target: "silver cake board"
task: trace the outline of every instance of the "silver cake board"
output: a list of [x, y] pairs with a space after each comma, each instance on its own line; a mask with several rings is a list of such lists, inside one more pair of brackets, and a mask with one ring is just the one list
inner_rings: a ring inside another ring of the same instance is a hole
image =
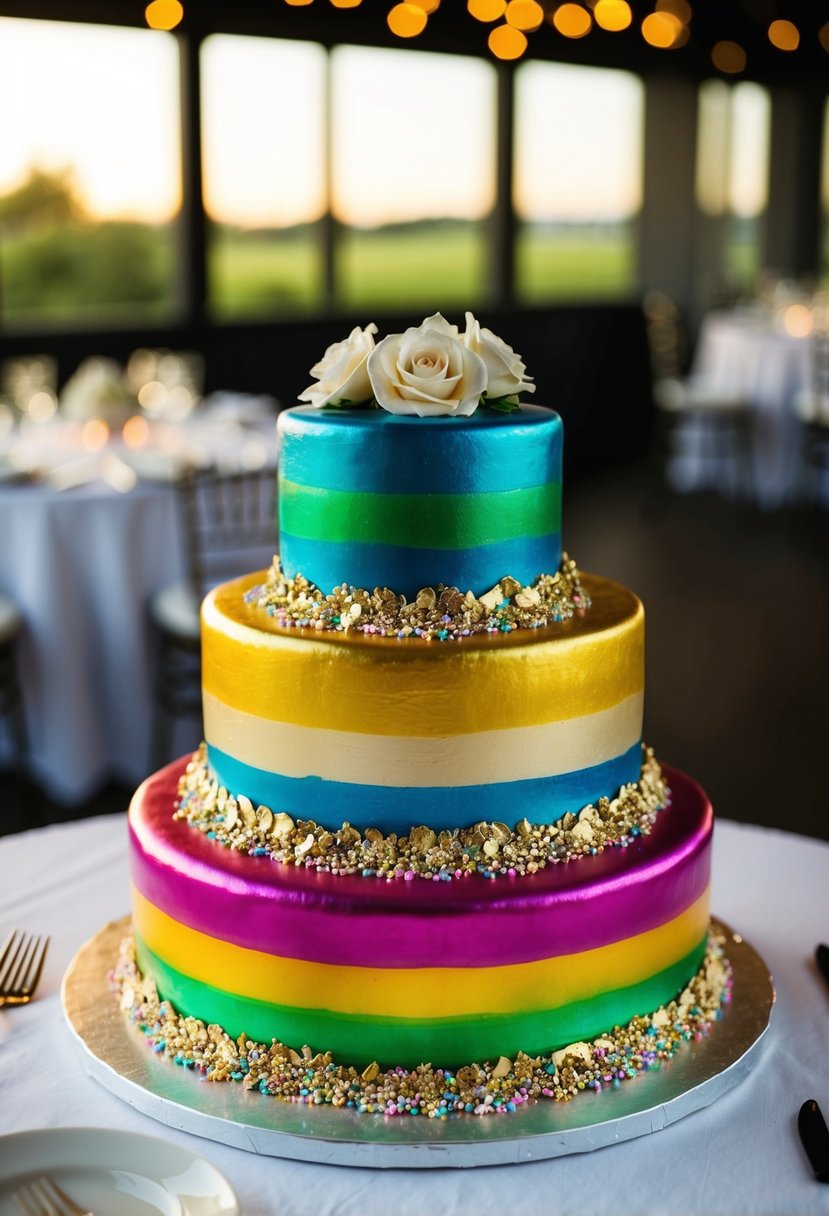
[[758, 1063], [767, 1039], [775, 996], [772, 979], [762, 959], [746, 941], [718, 921], [712, 926], [726, 936], [726, 953], [733, 967], [733, 997], [722, 1018], [702, 1041], [684, 1043], [672, 1060], [619, 1086], [582, 1094], [570, 1102], [530, 1101], [508, 1116], [390, 1117], [362, 1114], [350, 1109], [284, 1103], [231, 1083], [215, 1084], [151, 1051], [120, 1009], [106, 977], [116, 961], [121, 940], [131, 931], [129, 917], [105, 926], [79, 950], [65, 974], [61, 993], [64, 1012], [90, 1075], [131, 1106], [163, 1124], [253, 1153], [310, 1162], [372, 1168], [463, 1168], [525, 1162], [591, 1151], [660, 1130], [708, 1105], [743, 1080]]

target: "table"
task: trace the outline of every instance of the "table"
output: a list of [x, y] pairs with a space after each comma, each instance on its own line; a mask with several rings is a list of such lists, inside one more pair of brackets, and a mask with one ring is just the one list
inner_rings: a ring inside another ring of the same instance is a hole
[[450, 1216], [519, 1212], [523, 1215], [623, 1213], [627, 1216], [698, 1213], [773, 1216], [827, 1212], [828, 1190], [813, 1180], [795, 1130], [797, 1109], [806, 1098], [816, 1098], [829, 1113], [829, 996], [812, 963], [816, 941], [829, 937], [829, 844], [725, 821], [717, 824], [714, 855], [713, 911], [752, 942], [775, 974], [779, 1000], [760, 1068], [715, 1104], [653, 1135], [588, 1154], [526, 1165], [463, 1171], [365, 1171], [263, 1158], [167, 1128], [133, 1110], [85, 1074], [80, 1053], [62, 1019], [59, 997], [61, 975], [78, 947], [105, 924], [129, 911], [125, 816], [117, 815], [45, 828], [0, 840], [0, 932], [13, 925], [54, 935], [38, 998], [30, 1007], [0, 1011], [0, 1133], [46, 1126], [108, 1126], [169, 1138], [209, 1158], [229, 1179], [247, 1216], [362, 1216], [368, 1210], [415, 1216], [431, 1210]]
[[[710, 313], [702, 322], [690, 376], [711, 391], [743, 398], [753, 410], [754, 453], [756, 497], [760, 505], [771, 510], [785, 502], [796, 488], [800, 426], [793, 405], [796, 395], [810, 387], [812, 375], [812, 344], [810, 338], [788, 332], [782, 325], [776, 325], [768, 313], [746, 310]], [[683, 489], [710, 484], [720, 470], [706, 465], [690, 442], [673, 473]]]
[[[99, 478], [63, 491], [48, 482], [0, 484], [0, 589], [18, 606], [24, 619], [20, 662], [33, 775], [55, 801], [77, 805], [89, 798], [107, 779], [135, 785], [149, 770], [152, 717], [152, 656], [146, 604], [156, 590], [185, 576], [185, 554], [168, 459], [164, 478], [163, 453], [146, 450], [137, 454], [157, 478], [142, 480], [123, 493]], [[241, 428], [215, 417], [215, 411], [187, 424], [186, 436], [197, 438], [204, 459], [214, 459], [218, 450], [229, 469], [247, 444], [261, 444], [260, 459], [275, 463], [275, 429], [272, 422]], [[183, 723], [175, 741], [176, 754], [199, 744], [197, 723]], [[0, 731], [0, 763], [10, 760]], [[133, 453], [137, 469], [143, 465]]]

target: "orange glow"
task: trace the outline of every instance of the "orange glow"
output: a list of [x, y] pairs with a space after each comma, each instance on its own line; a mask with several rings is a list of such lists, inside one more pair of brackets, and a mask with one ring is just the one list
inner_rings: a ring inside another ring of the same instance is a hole
[[151, 29], [169, 31], [175, 28], [182, 20], [184, 13], [183, 7], [179, 0], [152, 0], [145, 9], [145, 18], [148, 25]]
[[126, 446], [133, 449], [141, 447], [146, 443], [149, 436], [149, 425], [146, 419], [139, 415], [132, 415], [124, 424], [122, 431], [122, 439]]
[[818, 33], [818, 38], [824, 50], [829, 52], [829, 22], [828, 22], [822, 26]]
[[774, 20], [769, 27], [768, 34], [770, 42], [778, 49], [785, 51], [793, 51], [797, 49], [800, 39], [799, 31], [793, 23], [787, 20]]
[[110, 434], [109, 425], [101, 417], [95, 417], [88, 420], [83, 426], [81, 432], [81, 439], [83, 447], [88, 451], [93, 452], [102, 449], [108, 441]]
[[615, 32], [623, 30], [629, 27], [632, 21], [632, 12], [627, 0], [597, 0], [593, 12], [594, 18], [598, 26], [605, 30]]
[[731, 74], [743, 72], [746, 65], [746, 53], [740, 45], [732, 41], [724, 40], [716, 43], [711, 52], [712, 62], [717, 69], [723, 72]]
[[422, 32], [427, 22], [427, 15], [423, 8], [413, 3], [403, 3], [396, 4], [388, 13], [387, 22], [390, 29], [398, 37], [407, 38], [416, 36]]
[[524, 52], [528, 44], [527, 39], [524, 33], [512, 26], [505, 24], [492, 29], [488, 38], [488, 45], [490, 50], [497, 58], [505, 60], [513, 60], [519, 58]]
[[677, 18], [681, 24], [686, 25], [691, 21], [693, 15], [691, 7], [687, 0], [655, 0], [654, 7], [656, 11], [670, 14]]
[[471, 16], [481, 22], [491, 22], [499, 19], [504, 15], [507, 0], [468, 0], [467, 7]]
[[813, 317], [810, 309], [803, 304], [792, 304], [785, 309], [783, 315], [783, 325], [787, 333], [795, 337], [808, 337], [813, 331]]
[[641, 28], [643, 36], [649, 45], [662, 49], [668, 49], [675, 46], [682, 33], [684, 28], [682, 24], [673, 14], [665, 12], [655, 12], [650, 14], [643, 20]]
[[291, 6], [297, 7], [309, 5], [313, 0], [285, 0], [285, 2]]
[[343, 9], [354, 8], [358, 7], [362, 2], [362, 0], [330, 0], [330, 2], [334, 7]]
[[530, 32], [538, 29], [544, 20], [544, 10], [536, 0], [510, 0], [506, 7], [505, 18], [508, 24], [521, 31]]
[[431, 15], [433, 13], [439, 8], [441, 0], [411, 0], [416, 6], [422, 9], [427, 15]]
[[566, 37], [575, 39], [583, 37], [588, 34], [592, 26], [592, 17], [581, 5], [569, 2], [560, 5], [555, 11], [552, 18], [552, 23], [559, 33]]

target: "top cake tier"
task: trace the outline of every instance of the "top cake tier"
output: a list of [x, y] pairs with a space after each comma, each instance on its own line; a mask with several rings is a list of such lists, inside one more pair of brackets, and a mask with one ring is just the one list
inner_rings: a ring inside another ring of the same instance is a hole
[[343, 582], [363, 588], [387, 587], [412, 599], [421, 588], [441, 584], [482, 595], [507, 575], [529, 585], [542, 573], [555, 573], [560, 563], [562, 424], [558, 414], [543, 407], [523, 405], [511, 415], [479, 410], [469, 416], [420, 418], [371, 409], [322, 410], [307, 406], [285, 410], [279, 417], [279, 545], [282, 568], [289, 578], [301, 574], [327, 593]]

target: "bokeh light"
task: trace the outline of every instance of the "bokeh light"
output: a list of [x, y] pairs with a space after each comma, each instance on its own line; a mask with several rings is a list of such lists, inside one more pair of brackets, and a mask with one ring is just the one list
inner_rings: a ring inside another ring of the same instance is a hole
[[814, 325], [812, 313], [808, 307], [802, 304], [792, 304], [784, 309], [782, 320], [784, 328], [789, 335], [796, 337], [807, 337], [812, 333]]
[[84, 423], [81, 433], [81, 441], [84, 448], [91, 452], [98, 451], [106, 445], [110, 436], [110, 429], [104, 418], [94, 417]]
[[669, 49], [675, 46], [682, 35], [685, 27], [674, 14], [660, 11], [649, 14], [642, 22], [641, 30], [646, 42], [651, 46], [662, 49]]
[[632, 21], [632, 11], [627, 0], [597, 0], [593, 10], [593, 16], [598, 26], [607, 31], [616, 32], [623, 30], [629, 27]]
[[488, 23], [498, 20], [503, 16], [506, 9], [507, 0], [468, 0], [467, 9], [471, 16], [480, 21]]
[[799, 44], [800, 38], [798, 29], [791, 21], [779, 19], [772, 22], [768, 30], [768, 36], [771, 43], [778, 49], [789, 52], [796, 50]]
[[506, 7], [505, 16], [507, 23], [519, 30], [526, 32], [531, 32], [538, 29], [544, 20], [544, 10], [537, 0], [510, 0]]
[[685, 0], [655, 0], [654, 7], [656, 11], [670, 14], [676, 17], [679, 22], [683, 25], [687, 25], [692, 19], [692, 12], [691, 5]]
[[184, 14], [183, 5], [177, 0], [152, 0], [145, 9], [145, 19], [148, 25], [152, 29], [168, 31], [173, 29], [182, 21]]
[[746, 67], [746, 52], [738, 43], [728, 40], [723, 40], [716, 43], [712, 49], [711, 56], [713, 64], [718, 70], [730, 74], [741, 73]]
[[575, 3], [563, 3], [555, 11], [552, 18], [552, 23], [559, 33], [566, 37], [575, 39], [583, 37], [588, 34], [592, 26], [592, 18], [589, 12], [580, 5]]
[[506, 24], [495, 27], [490, 33], [488, 39], [488, 45], [491, 52], [498, 58], [504, 60], [514, 60], [519, 58], [527, 48], [528, 42], [525, 34], [521, 31], [512, 26]]
[[397, 36], [403, 38], [415, 37], [422, 32], [427, 23], [427, 15], [423, 8], [413, 3], [404, 2], [396, 5], [388, 12], [387, 22], [390, 29]]
[[57, 403], [55, 395], [48, 389], [39, 389], [31, 395], [26, 406], [26, 412], [31, 420], [37, 423], [46, 423], [54, 417], [57, 409]]
[[127, 419], [122, 428], [122, 439], [126, 446], [132, 449], [140, 448], [146, 443], [149, 437], [149, 425], [146, 419], [139, 415], [134, 415]]
[[410, 2], [423, 9], [423, 10], [427, 15], [431, 15], [433, 13], [439, 8], [441, 0], [410, 0]]
[[330, 0], [330, 2], [334, 7], [342, 9], [357, 8], [362, 2], [362, 0]]

